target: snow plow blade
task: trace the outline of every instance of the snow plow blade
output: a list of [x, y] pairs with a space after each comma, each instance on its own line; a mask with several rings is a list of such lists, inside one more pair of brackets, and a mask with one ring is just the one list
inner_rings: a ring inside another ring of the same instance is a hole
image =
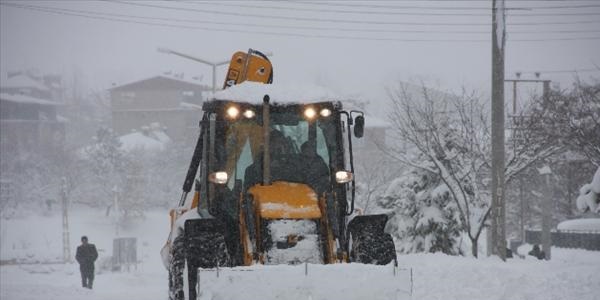
[[329, 265], [311, 264], [287, 265], [256, 265], [248, 267], [243, 267], [212, 269], [198, 269], [198, 299], [295, 299], [310, 300], [325, 299], [329, 300], [344, 299], [410, 299], [412, 295], [412, 270], [398, 268], [392, 264], [386, 265], [371, 265], [352, 263], [350, 264], [333, 264]]

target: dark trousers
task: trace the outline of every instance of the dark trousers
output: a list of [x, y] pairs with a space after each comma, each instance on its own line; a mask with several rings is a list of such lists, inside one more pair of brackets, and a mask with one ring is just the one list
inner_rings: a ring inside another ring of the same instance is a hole
[[91, 265], [85, 264], [81, 264], [80, 267], [81, 276], [82, 280], [82, 286], [86, 288], [92, 289], [93, 282], [94, 278], [94, 266], [92, 263]]

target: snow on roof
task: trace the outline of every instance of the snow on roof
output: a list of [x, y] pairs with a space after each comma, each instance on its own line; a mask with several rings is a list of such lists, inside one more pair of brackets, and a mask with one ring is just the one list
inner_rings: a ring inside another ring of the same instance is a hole
[[196, 104], [185, 102], [181, 102], [179, 105], [180, 107], [192, 109], [197, 109], [202, 110], [202, 106]]
[[127, 134], [119, 137], [121, 144], [121, 148], [125, 151], [130, 151], [138, 149], [149, 150], [153, 150], [162, 151], [165, 147], [165, 143], [151, 137], [147, 136], [140, 132], [132, 132], [134, 133]]
[[576, 219], [564, 221], [557, 225], [557, 229], [563, 231], [573, 231], [596, 232], [600, 232], [600, 218], [589, 218], [585, 219]]
[[5, 93], [0, 93], [0, 99], [6, 101], [17, 103], [39, 104], [42, 105], [62, 105], [62, 103], [60, 103], [48, 100], [33, 97], [24, 95], [11, 94]]
[[23, 74], [18, 75], [14, 76], [4, 79], [3, 77], [3, 81], [1, 85], [2, 88], [33, 88], [44, 91], [47, 91], [48, 89], [46, 86], [30, 77]]
[[193, 87], [199, 89], [208, 90], [209, 88], [208, 86], [204, 85], [199, 81], [194, 81], [178, 77], [171, 76], [167, 75], [157, 75], [159, 76], [154, 76], [140, 80], [138, 80], [120, 85], [114, 86], [108, 90], [120, 90], [138, 86], [142, 87], [150, 85], [156, 86], [158, 81], [166, 82], [177, 83], [185, 85], [189, 87]]
[[291, 85], [277, 84], [266, 84], [246, 81], [240, 84], [236, 85], [224, 90], [218, 91], [212, 96], [213, 99], [226, 100], [244, 102], [255, 104], [262, 104], [264, 95], [269, 95], [271, 103], [284, 104], [289, 104], [313, 102], [338, 101], [345, 98], [323, 87], [314, 85], [305, 85], [295, 84]]

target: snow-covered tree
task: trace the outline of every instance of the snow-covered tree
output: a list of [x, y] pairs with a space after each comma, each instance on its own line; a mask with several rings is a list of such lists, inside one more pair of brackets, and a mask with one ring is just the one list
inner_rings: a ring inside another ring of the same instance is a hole
[[428, 252], [441, 252], [454, 255], [460, 253], [460, 227], [459, 216], [454, 203], [451, 199], [449, 191], [445, 185], [436, 174], [420, 169], [413, 169], [409, 172], [393, 180], [383, 196], [379, 198], [377, 204], [391, 215], [391, 219], [387, 224], [386, 231], [391, 233], [396, 242], [396, 248], [403, 253]]
[[144, 208], [142, 194], [143, 176], [140, 155], [135, 153], [128, 153], [121, 149], [121, 143], [111, 130], [106, 128], [100, 128], [94, 138], [95, 144], [85, 148], [84, 158], [86, 169], [89, 173], [86, 177], [87, 181], [83, 188], [90, 200], [89, 205], [99, 205], [106, 208], [106, 214], [110, 215], [111, 212], [115, 212], [118, 218], [134, 215], [140, 215]]
[[[392, 106], [389, 121], [392, 125], [391, 133], [399, 140], [407, 144], [407, 147], [388, 147], [388, 154], [401, 163], [435, 174], [446, 187], [458, 213], [461, 229], [468, 235], [472, 245], [472, 256], [478, 256], [478, 240], [490, 214], [491, 198], [489, 187], [489, 177], [491, 148], [488, 109], [476, 94], [463, 92], [460, 96], [431, 90], [424, 87], [415, 93], [407, 84], [400, 84], [398, 89], [390, 91]], [[531, 132], [527, 131], [522, 134], [529, 142], [507, 151], [505, 179], [508, 183], [517, 175], [535, 162], [556, 152], [558, 147], [547, 141], [535, 138]]]
[[583, 154], [596, 166], [600, 166], [600, 121], [600, 82], [589, 84], [577, 81], [572, 89], [563, 91], [552, 90], [547, 97], [537, 97], [532, 106], [527, 112], [529, 118], [538, 124], [528, 126], [536, 129], [536, 134], [542, 139], [554, 141], [562, 144], [569, 150]]

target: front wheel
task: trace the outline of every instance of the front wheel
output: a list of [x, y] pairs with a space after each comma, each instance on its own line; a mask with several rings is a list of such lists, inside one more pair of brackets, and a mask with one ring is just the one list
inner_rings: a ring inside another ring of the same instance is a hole
[[350, 259], [352, 262], [356, 262], [368, 264], [385, 265], [393, 261], [396, 261], [396, 256], [394, 244], [391, 235], [383, 233], [385, 234], [366, 234], [354, 236], [355, 235], [350, 235]]
[[183, 274], [185, 266], [185, 261], [184, 238], [183, 234], [181, 234], [175, 238], [172, 245], [171, 250], [169, 265], [169, 300], [184, 300], [183, 279]]
[[364, 215], [357, 216], [350, 221], [348, 225], [348, 231], [349, 243], [348, 247], [350, 252], [350, 261], [368, 264], [372, 264], [383, 265], [388, 264], [393, 261], [396, 262], [396, 255], [394, 242], [391, 235], [384, 232], [385, 225], [388, 219], [387, 215]]

